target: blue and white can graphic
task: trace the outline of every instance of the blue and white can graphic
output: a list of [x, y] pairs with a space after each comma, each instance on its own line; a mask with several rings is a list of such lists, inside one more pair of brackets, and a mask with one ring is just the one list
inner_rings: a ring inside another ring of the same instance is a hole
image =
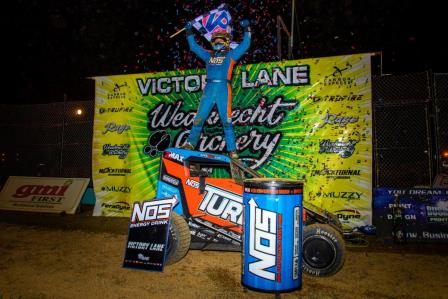
[[301, 287], [301, 276], [302, 216], [303, 182], [289, 180], [260, 178], [244, 180], [244, 188], [243, 201], [244, 207], [242, 284], [247, 287], [256, 290], [268, 292], [284, 292], [296, 290]]

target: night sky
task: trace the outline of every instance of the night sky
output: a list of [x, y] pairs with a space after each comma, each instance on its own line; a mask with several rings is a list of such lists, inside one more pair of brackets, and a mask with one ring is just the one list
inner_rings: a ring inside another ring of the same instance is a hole
[[[91, 76], [149, 72], [198, 67], [193, 56], [189, 55], [184, 34], [171, 40], [167, 37], [197, 15], [219, 5], [222, 1], [151, 1], [131, 0], [115, 1], [105, 0], [53, 1], [19, 0], [11, 2], [11, 8], [4, 10], [3, 26], [6, 38], [2, 44], [6, 52], [3, 57], [6, 67], [4, 75], [7, 79], [7, 92], [3, 94], [2, 103], [18, 104], [56, 102], [66, 98], [71, 101], [93, 99], [93, 81], [85, 79]], [[296, 29], [294, 55], [296, 59], [379, 51], [383, 53], [383, 74], [402, 74], [430, 70], [434, 72], [448, 72], [446, 39], [446, 10], [442, 8], [442, 1], [342, 0], [296, 0], [296, 7], [298, 25]], [[253, 63], [276, 60], [276, 35], [275, 18], [279, 13], [289, 27], [291, 16], [291, 1], [271, 0], [255, 1], [225, 1], [233, 7], [232, 16], [236, 21], [243, 18], [250, 18], [256, 39], [251, 48], [252, 54], [245, 57], [242, 63]]]

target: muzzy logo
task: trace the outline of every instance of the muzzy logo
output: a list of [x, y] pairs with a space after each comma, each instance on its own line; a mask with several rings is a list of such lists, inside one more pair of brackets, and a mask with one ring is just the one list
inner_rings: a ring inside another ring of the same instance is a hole
[[174, 196], [173, 198], [163, 199], [148, 201], [141, 203], [138, 202], [134, 203], [132, 212], [131, 221], [134, 224], [139, 222], [143, 222], [161, 220], [168, 220], [170, 217], [171, 211], [177, 202], [176, 198]]
[[249, 202], [250, 209], [249, 226], [249, 255], [258, 260], [249, 263], [248, 267], [250, 272], [257, 276], [258, 276], [271, 281], [280, 280], [275, 271], [268, 270], [276, 265], [277, 255], [277, 247], [276, 245], [278, 233], [277, 225], [278, 223], [277, 219], [281, 219], [277, 213], [259, 208], [253, 198]]
[[343, 191], [339, 192], [332, 191], [330, 192], [318, 192], [316, 195], [319, 197], [330, 198], [345, 199], [349, 201], [352, 200], [360, 200], [363, 194], [362, 192], [347, 191], [341, 192]]
[[102, 186], [101, 189], [101, 191], [109, 192], [113, 192], [130, 193], [131, 191], [131, 187], [125, 186]]

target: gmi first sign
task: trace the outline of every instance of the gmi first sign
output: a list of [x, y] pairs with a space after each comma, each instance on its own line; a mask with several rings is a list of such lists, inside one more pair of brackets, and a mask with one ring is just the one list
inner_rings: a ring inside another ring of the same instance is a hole
[[9, 210], [58, 213], [65, 212], [69, 214], [74, 214], [89, 183], [90, 178], [64, 178], [42, 177], [26, 177], [10, 176], [0, 194], [0, 209]]

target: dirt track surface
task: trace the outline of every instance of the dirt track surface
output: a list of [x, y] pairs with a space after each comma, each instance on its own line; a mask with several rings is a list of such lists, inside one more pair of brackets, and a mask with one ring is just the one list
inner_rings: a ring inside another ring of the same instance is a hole
[[[236, 252], [191, 251], [179, 263], [166, 267], [164, 273], [129, 270], [121, 267], [123, 259], [126, 237], [126, 221], [122, 219], [92, 219], [88, 217], [33, 216], [0, 213], [0, 298], [206, 298], [274, 298], [274, 294], [266, 294], [243, 289], [240, 283], [241, 256]], [[320, 278], [304, 276], [302, 290], [281, 294], [283, 298], [448, 298], [448, 258], [446, 251], [426, 253], [410, 252], [405, 248], [400, 251], [374, 248], [348, 249], [346, 262], [343, 268], [337, 275], [327, 278]]]

